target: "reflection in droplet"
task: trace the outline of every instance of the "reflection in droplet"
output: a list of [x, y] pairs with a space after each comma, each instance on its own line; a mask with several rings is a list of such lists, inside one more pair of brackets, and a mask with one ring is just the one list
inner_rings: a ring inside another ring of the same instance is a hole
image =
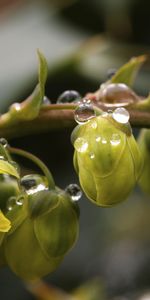
[[77, 102], [81, 100], [81, 95], [77, 92], [79, 91], [71, 90], [67, 90], [65, 91], [58, 97], [57, 102], [58, 103], [66, 103]]
[[36, 182], [36, 181], [33, 177], [32, 175], [27, 175], [23, 177], [22, 177], [21, 181], [21, 185], [27, 190], [31, 188], [35, 188], [37, 183]]
[[27, 190], [26, 191], [28, 195], [31, 195], [36, 193], [40, 191], [46, 190], [47, 189], [44, 184], [41, 183], [36, 186]]
[[13, 196], [8, 199], [6, 207], [7, 207], [7, 210], [12, 211], [10, 210], [14, 210], [13, 209], [16, 205], [16, 198], [17, 197]]
[[25, 199], [23, 195], [20, 195], [20, 196], [16, 198], [16, 205], [21, 206], [24, 204], [24, 199]]
[[118, 122], [124, 124], [128, 123], [130, 115], [129, 117], [129, 112], [124, 108], [122, 107], [120, 108], [115, 109], [112, 115], [113, 119]]
[[0, 138], [0, 144], [4, 147], [6, 148], [8, 145], [8, 143], [6, 139], [4, 138]]
[[80, 188], [77, 184], [71, 184], [67, 186], [65, 190], [70, 196], [73, 201], [78, 201], [82, 196], [82, 192]]
[[0, 160], [6, 160], [5, 157], [0, 155]]
[[104, 117], [108, 117], [108, 112], [102, 112], [101, 116]]
[[102, 138], [101, 141], [102, 144], [107, 144], [107, 140], [104, 138]]
[[74, 116], [77, 123], [82, 125], [83, 124], [91, 119], [96, 116], [94, 109], [92, 105], [87, 103], [83, 103], [81, 104], [76, 108]]
[[121, 141], [120, 136], [119, 134], [113, 134], [110, 141], [111, 145], [115, 146], [119, 145]]
[[43, 103], [41, 104], [46, 105], [52, 104], [51, 103], [50, 99], [46, 96], [44, 96], [43, 99]]
[[76, 139], [74, 145], [75, 149], [79, 152], [83, 153], [84, 151], [85, 153], [88, 147], [88, 143], [84, 138], [80, 138], [80, 137]]
[[91, 127], [94, 129], [98, 128], [97, 127], [97, 122], [96, 121], [92, 121], [91, 123]]
[[96, 158], [95, 157], [94, 153], [90, 153], [90, 158], [92, 159]]
[[95, 140], [97, 141], [95, 142], [100, 142], [101, 141], [101, 137], [99, 136], [97, 136]]
[[11, 108], [12, 108], [17, 111], [20, 111], [21, 109], [21, 104], [19, 103], [15, 103], [13, 104], [12, 104]]
[[87, 104], [91, 104], [91, 100], [87, 98], [83, 98], [82, 103]]

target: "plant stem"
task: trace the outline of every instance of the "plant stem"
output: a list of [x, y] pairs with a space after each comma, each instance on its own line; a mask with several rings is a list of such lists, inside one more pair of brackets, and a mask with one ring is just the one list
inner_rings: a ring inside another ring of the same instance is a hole
[[[77, 103], [74, 104], [67, 103], [63, 104], [53, 104], [42, 106], [39, 113], [37, 117], [31, 120], [22, 119], [13, 119], [13, 123], [9, 117], [9, 112], [5, 114], [0, 117], [0, 136], [9, 139], [21, 136], [23, 136], [60, 129], [67, 128], [73, 128], [76, 124], [74, 117], [74, 111], [78, 105]], [[130, 104], [126, 104], [128, 105], [124, 107], [130, 112], [130, 122], [133, 127], [139, 127], [150, 128], [150, 104], [147, 100], [146, 102], [141, 98], [138, 103]], [[94, 107], [96, 111], [96, 114], [100, 114], [101, 110], [108, 111], [108, 105], [100, 101], [93, 101]], [[117, 102], [109, 105], [109, 110], [113, 110], [118, 106]], [[7, 115], [7, 117], [4, 116]]]
[[11, 147], [8, 147], [8, 151], [12, 154], [14, 154], [22, 156], [30, 160], [36, 164], [42, 171], [46, 177], [47, 179], [49, 188], [55, 188], [55, 184], [52, 176], [49, 170], [45, 164], [38, 158], [34, 155], [24, 150], [19, 149]]

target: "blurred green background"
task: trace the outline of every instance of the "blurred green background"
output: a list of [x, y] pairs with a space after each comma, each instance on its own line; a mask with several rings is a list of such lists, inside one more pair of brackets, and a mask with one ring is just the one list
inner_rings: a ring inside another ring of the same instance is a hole
[[[49, 75], [46, 87], [46, 94], [53, 103], [63, 91], [69, 89], [76, 89], [83, 95], [88, 92], [96, 90], [102, 82], [107, 79], [108, 70], [112, 68], [118, 68], [133, 56], [150, 53], [150, 36], [149, 32], [150, 24], [150, 2], [146, 0], [95, 0], [91, 1], [85, 0], [29, 0], [0, 0], [0, 105], [1, 113], [5, 112], [11, 103], [24, 100], [32, 91], [37, 81], [37, 64], [36, 49], [40, 48], [47, 58], [49, 69]], [[98, 277], [105, 289], [108, 299], [150, 299], [149, 293], [150, 289], [150, 199], [141, 193], [138, 187], [128, 200], [120, 205], [110, 209], [102, 209], [94, 206], [84, 197], [79, 201], [81, 211], [79, 240], [73, 250], [68, 254], [60, 267], [54, 274], [47, 276], [45, 280], [67, 291], [74, 289], [88, 280]], [[70, 136], [71, 130], [58, 131], [10, 140], [11, 145], [25, 149], [32, 152], [41, 158], [49, 167], [58, 185], [64, 189], [69, 183], [78, 182], [72, 163], [73, 149], [70, 142]], [[35, 298], [27, 292], [22, 282], [8, 268], [0, 269], [0, 299], [30, 300]], [[150, 61], [148, 60], [143, 67], [135, 83], [135, 90], [142, 95], [147, 95], [150, 88]], [[101, 294], [99, 296], [90, 300], [101, 300]], [[81, 54], [80, 61], [76, 60], [77, 55]], [[26, 162], [25, 167], [31, 167]]]

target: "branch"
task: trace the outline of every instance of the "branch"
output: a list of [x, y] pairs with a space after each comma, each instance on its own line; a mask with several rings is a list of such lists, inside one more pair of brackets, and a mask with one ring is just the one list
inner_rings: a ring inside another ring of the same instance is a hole
[[[8, 139], [34, 134], [38, 134], [38, 133], [67, 128], [73, 128], [76, 124], [74, 117], [74, 111], [78, 104], [65, 103], [67, 104], [51, 104], [46, 106], [42, 106], [39, 112], [38, 116], [31, 120], [27, 119], [23, 119], [13, 118], [13, 121], [9, 115], [10, 111], [0, 117], [0, 136]], [[136, 105], [130, 104], [124, 107], [129, 111], [130, 115], [130, 122], [133, 127], [141, 127], [150, 128], [150, 110], [148, 111], [140, 109], [139, 101], [138, 103], [138, 108], [136, 108]], [[97, 107], [105, 111], [108, 110], [108, 103], [104, 103], [100, 102], [94, 102], [95, 107]], [[118, 103], [114, 103], [109, 105], [109, 110], [113, 110], [118, 107]], [[143, 99], [140, 100], [142, 103]]]

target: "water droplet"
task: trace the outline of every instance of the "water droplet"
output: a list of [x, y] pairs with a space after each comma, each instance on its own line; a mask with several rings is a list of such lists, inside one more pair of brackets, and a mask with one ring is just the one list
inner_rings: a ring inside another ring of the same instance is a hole
[[119, 134], [113, 134], [110, 141], [111, 145], [115, 146], [119, 145], [121, 141], [120, 136]]
[[127, 103], [132, 103], [135, 99], [136, 101], [137, 97], [133, 90], [129, 88], [126, 84], [120, 83], [106, 83], [108, 84], [101, 85], [100, 88], [100, 96], [102, 100], [102, 102], [105, 102], [108, 106], [108, 104], [117, 103], [119, 106], [119, 104], [123, 106], [124, 103], [124, 105]]
[[48, 189], [47, 188], [43, 181], [42, 182], [41, 176], [36, 175], [32, 174], [33, 175], [28, 175], [24, 176], [21, 180], [21, 184], [25, 189], [28, 195], [30, 195], [38, 192], [44, 190]]
[[97, 127], [97, 122], [96, 121], [92, 121], [91, 123], [91, 127], [94, 129], [98, 128]]
[[92, 159], [96, 158], [95, 157], [94, 153], [90, 153], [90, 158]]
[[101, 137], [99, 136], [97, 136], [95, 140], [97, 141], [95, 142], [100, 142], [101, 141]]
[[87, 98], [83, 98], [82, 103], [87, 104], [91, 104], [91, 100]]
[[5, 157], [0, 155], [0, 160], [6, 160]]
[[105, 111], [101, 113], [101, 116], [104, 117], [108, 117], [108, 112], [105, 112]]
[[51, 103], [50, 99], [46, 96], [44, 96], [43, 99], [43, 105], [47, 105], [51, 104]]
[[91, 119], [96, 116], [94, 109], [92, 105], [87, 103], [83, 103], [81, 104], [76, 108], [75, 113], [75, 121], [79, 124], [83, 124]]
[[77, 184], [71, 184], [67, 186], [65, 190], [70, 196], [73, 201], [78, 201], [82, 196], [82, 192], [80, 188]]
[[12, 109], [16, 111], [20, 111], [21, 109], [21, 104], [19, 103], [15, 103], [11, 105], [11, 109]]
[[84, 138], [80, 138], [80, 137], [76, 139], [74, 145], [75, 149], [79, 152], [83, 153], [86, 152], [86, 151], [88, 147], [88, 143]]
[[37, 186], [26, 191], [28, 195], [34, 194], [40, 191], [46, 190], [47, 189], [44, 184], [41, 183], [37, 185]]
[[116, 109], [115, 109], [112, 115], [113, 119], [118, 122], [124, 124], [128, 123], [130, 115], [129, 117], [129, 113], [125, 108], [121, 107]]
[[8, 211], [14, 210], [13, 209], [16, 205], [16, 198], [17, 197], [13, 196], [9, 198], [7, 202], [7, 205], [6, 206]]
[[113, 111], [109, 109], [108, 112], [109, 115], [112, 115]]
[[25, 176], [21, 179], [21, 185], [27, 190], [29, 190], [31, 188], [36, 187], [36, 180], [29, 175]]
[[8, 143], [6, 139], [4, 138], [0, 138], [0, 144], [4, 147], [6, 148], [8, 145]]
[[66, 103], [77, 102], [81, 100], [81, 96], [77, 91], [73, 90], [67, 90], [63, 92], [58, 98], [57, 103]]
[[107, 144], [107, 140], [104, 138], [102, 138], [101, 141], [102, 144]]
[[25, 203], [24, 202], [25, 199], [23, 195], [22, 195], [16, 198], [16, 205], [21, 206]]

